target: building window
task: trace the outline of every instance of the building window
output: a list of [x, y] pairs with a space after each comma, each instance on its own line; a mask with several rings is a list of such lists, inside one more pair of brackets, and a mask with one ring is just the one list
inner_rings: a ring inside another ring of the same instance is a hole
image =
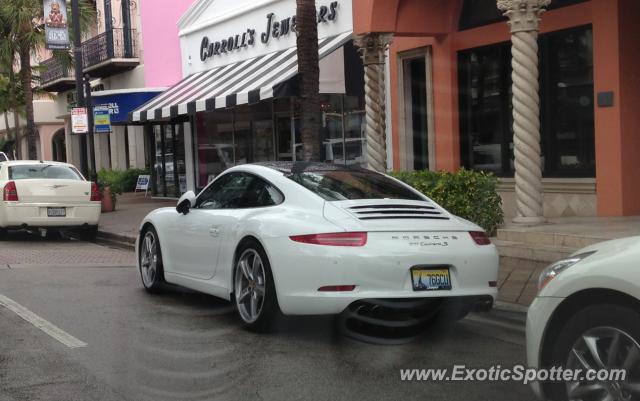
[[424, 170], [429, 168], [428, 126], [427, 83], [427, 58], [424, 53], [416, 57], [407, 57], [402, 60], [403, 93], [404, 101], [404, 146], [406, 161], [406, 168], [413, 170]]
[[[592, 31], [589, 26], [575, 29], [550, 33], [540, 37], [540, 67], [541, 127], [543, 175], [547, 177], [595, 177], [595, 167], [592, 41]], [[461, 158], [464, 167], [494, 172], [500, 176], [512, 176], [514, 172], [513, 139], [511, 101], [511, 55], [509, 42], [491, 46], [459, 52]]]
[[153, 168], [154, 192], [156, 196], [177, 197], [186, 191], [186, 176], [185, 153], [184, 132], [182, 123], [169, 124], [156, 124], [152, 126], [155, 151], [154, 170]]
[[[464, 0], [462, 9], [459, 20], [459, 30], [464, 30], [478, 27], [502, 21], [506, 21], [506, 17], [503, 16], [501, 11], [497, 8], [497, 4], [496, 0]], [[551, 10], [576, 4], [587, 1], [588, 0], [553, 0], [547, 9]]]

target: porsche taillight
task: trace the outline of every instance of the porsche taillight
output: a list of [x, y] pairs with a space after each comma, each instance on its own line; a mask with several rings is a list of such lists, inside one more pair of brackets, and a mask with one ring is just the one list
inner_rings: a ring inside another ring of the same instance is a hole
[[101, 194], [98, 187], [97, 183], [93, 182], [91, 184], [91, 194], [90, 201], [94, 201], [98, 202], [102, 200], [101, 198]]
[[3, 191], [3, 201], [17, 202], [19, 199], [16, 185], [14, 181], [10, 181], [5, 184]]
[[479, 231], [470, 231], [469, 233], [472, 238], [477, 245], [490, 245], [491, 243], [490, 239], [489, 238], [485, 232]]
[[364, 246], [367, 242], [367, 232], [342, 232], [340, 233], [312, 234], [291, 236], [290, 239], [296, 242], [318, 245], [335, 246], [342, 246], [359, 247]]

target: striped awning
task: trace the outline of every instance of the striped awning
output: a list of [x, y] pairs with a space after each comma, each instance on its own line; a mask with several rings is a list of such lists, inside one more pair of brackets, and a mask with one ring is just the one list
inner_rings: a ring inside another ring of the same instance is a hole
[[[298, 70], [297, 49], [294, 47], [205, 71], [193, 74], [178, 83], [131, 113], [130, 120], [136, 122], [176, 117], [197, 112], [214, 110], [244, 104], [251, 104], [274, 97], [274, 91], [277, 86], [287, 81], [296, 75]], [[352, 36], [351, 31], [339, 35], [319, 40], [319, 55], [321, 59], [345, 44]]]

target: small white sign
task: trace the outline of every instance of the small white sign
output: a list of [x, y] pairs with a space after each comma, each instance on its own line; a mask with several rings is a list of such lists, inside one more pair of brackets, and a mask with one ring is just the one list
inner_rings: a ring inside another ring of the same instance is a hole
[[135, 191], [142, 190], [147, 191], [149, 187], [150, 179], [150, 175], [139, 175], [138, 178]]
[[83, 107], [78, 108], [71, 108], [71, 114], [72, 134], [84, 134], [88, 133], [88, 118], [87, 109]]

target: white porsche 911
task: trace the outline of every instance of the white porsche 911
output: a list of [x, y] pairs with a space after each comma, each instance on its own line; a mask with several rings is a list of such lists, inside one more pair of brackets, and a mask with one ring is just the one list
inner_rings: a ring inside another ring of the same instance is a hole
[[97, 184], [86, 180], [72, 164], [47, 161], [6, 161], [0, 163], [0, 237], [8, 230], [35, 229], [70, 229], [79, 230], [83, 239], [95, 239], [101, 212], [101, 196]]
[[[353, 303], [364, 300], [401, 301], [430, 298], [453, 302], [464, 307], [458, 318], [477, 305], [490, 308], [497, 293], [498, 254], [481, 227], [452, 215], [416, 190], [391, 177], [364, 169], [325, 164], [275, 162], [236, 166], [220, 175], [197, 195], [190, 191], [181, 196], [176, 208], [162, 208], [149, 213], [142, 222], [136, 248], [138, 265], [144, 287], [153, 293], [165, 281], [234, 301], [245, 327], [257, 331], [267, 330], [278, 312], [288, 315], [313, 314], [339, 314]], [[443, 308], [446, 302], [438, 302], [433, 307]]]

